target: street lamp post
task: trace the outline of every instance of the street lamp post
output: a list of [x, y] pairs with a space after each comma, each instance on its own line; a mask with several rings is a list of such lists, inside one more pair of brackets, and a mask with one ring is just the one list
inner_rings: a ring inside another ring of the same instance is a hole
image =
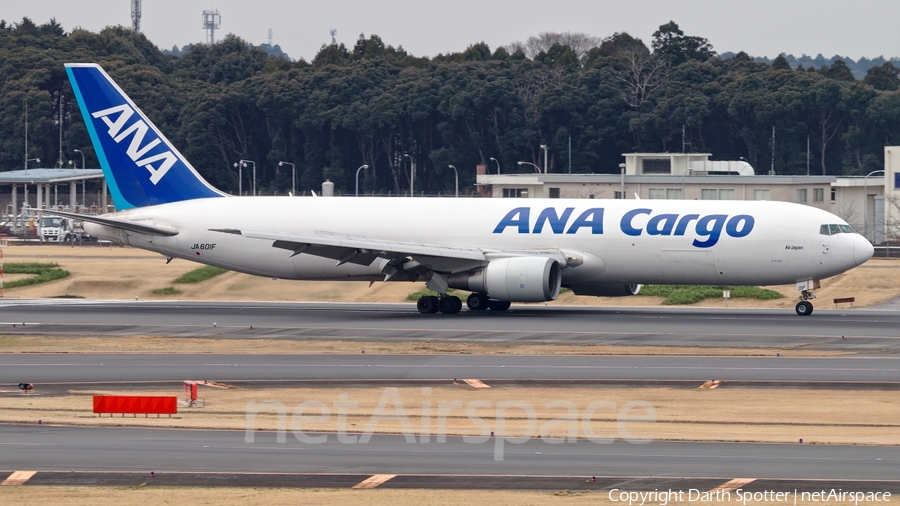
[[82, 159], [82, 170], [86, 169], [85, 168], [85, 157], [84, 153], [80, 150], [78, 149], [74, 149], [73, 151], [78, 153], [81, 155]]
[[279, 161], [278, 166], [280, 167], [284, 165], [290, 165], [292, 168], [292, 190], [291, 194], [292, 196], [296, 195], [296, 172], [295, 165], [289, 162]]
[[[865, 235], [867, 239], [869, 234], [868, 227], [868, 205], [867, 182], [867, 178], [875, 174], [880, 173], [884, 174], [884, 170], [876, 170], [867, 174], [864, 179], [864, 225]], [[871, 242], [874, 244], [874, 233]]]
[[548, 174], [548, 146], [543, 144], [539, 146], [544, 152], [544, 174]]
[[523, 161], [519, 161], [516, 163], [520, 166], [528, 165], [533, 167], [536, 173], [541, 174], [540, 167], [532, 163]]
[[415, 163], [412, 157], [408, 154], [404, 154], [404, 156], [410, 159], [411, 166], [410, 189], [410, 197], [414, 197], [414, 189], [415, 167]]
[[252, 195], [256, 197], [256, 165], [254, 161], [241, 159], [238, 163], [233, 164], [234, 167], [239, 168], [239, 194], [242, 194], [242, 168], [247, 167], [248, 163], [252, 164], [252, 174], [253, 178], [252, 183]]
[[492, 157], [490, 157], [490, 160], [494, 161], [497, 165], [497, 173], [499, 176], [500, 172], [500, 163], [496, 158]]
[[367, 165], [362, 165], [357, 169], [356, 174], [356, 187], [355, 196], [358, 197], [359, 195], [359, 172], [362, 170], [367, 170], [369, 166]]
[[28, 167], [28, 162], [31, 161], [35, 161], [36, 163], [40, 163], [40, 159], [38, 158], [26, 158], [25, 163], [25, 170], [27, 173]]
[[454, 170], [455, 176], [455, 196], [457, 199], [459, 195], [458, 192], [458, 172], [456, 167], [452, 165], [448, 165], [448, 167]]

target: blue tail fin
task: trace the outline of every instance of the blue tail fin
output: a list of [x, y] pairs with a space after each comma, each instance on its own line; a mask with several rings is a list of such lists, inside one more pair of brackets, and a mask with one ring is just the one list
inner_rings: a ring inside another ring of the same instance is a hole
[[117, 210], [201, 198], [224, 196], [224, 194], [208, 184], [142, 112], [112, 80], [100, 66], [95, 64], [66, 64], [66, 70], [106, 179]]

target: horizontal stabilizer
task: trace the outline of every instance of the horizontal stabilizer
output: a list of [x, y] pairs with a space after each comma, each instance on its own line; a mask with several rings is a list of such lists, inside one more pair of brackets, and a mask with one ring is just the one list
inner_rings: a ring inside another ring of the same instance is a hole
[[41, 211], [44, 214], [89, 222], [113, 228], [120, 229], [142, 234], [165, 236], [174, 236], [178, 234], [178, 231], [172, 228], [145, 225], [133, 222], [67, 212], [55, 211], [48, 211]]

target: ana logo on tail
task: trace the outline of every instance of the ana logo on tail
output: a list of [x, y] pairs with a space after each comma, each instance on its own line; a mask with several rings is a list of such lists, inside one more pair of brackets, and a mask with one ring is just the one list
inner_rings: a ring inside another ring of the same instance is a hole
[[[145, 137], [150, 130], [147, 124], [139, 118], [128, 127], [124, 128], [134, 114], [134, 110], [126, 104], [123, 104], [100, 111], [92, 113], [92, 117], [101, 119], [107, 126], [109, 135], [118, 145], [130, 135], [133, 136], [125, 153], [138, 165], [150, 171], [150, 180], [155, 186], [175, 164], [177, 159], [171, 151], [167, 151], [143, 158], [148, 152], [161, 143], [160, 138], [154, 138], [142, 146]], [[110, 118], [117, 114], [114, 119]], [[157, 166], [152, 165], [159, 162]]]

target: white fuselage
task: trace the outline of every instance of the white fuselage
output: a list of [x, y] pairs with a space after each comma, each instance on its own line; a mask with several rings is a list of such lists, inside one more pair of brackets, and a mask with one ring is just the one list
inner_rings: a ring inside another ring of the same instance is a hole
[[[337, 266], [335, 260], [273, 248], [271, 240], [252, 239], [209, 229], [233, 229], [308, 234], [342, 234], [402, 242], [493, 250], [559, 250], [584, 256], [583, 264], [562, 269], [563, 284], [580, 283], [769, 285], [825, 278], [848, 270], [871, 257], [872, 246], [857, 233], [821, 234], [821, 225], [846, 224], [844, 220], [814, 207], [780, 202], [742, 201], [505, 199], [394, 198], [227, 197], [199, 199], [133, 209], [110, 215], [118, 219], [178, 230], [178, 234], [170, 237], [146, 235], [85, 223], [86, 232], [166, 255], [262, 276], [291, 279], [346, 280], [379, 280], [385, 278], [376, 261], [369, 267], [350, 263]], [[573, 226], [581, 216], [582, 226]]]

